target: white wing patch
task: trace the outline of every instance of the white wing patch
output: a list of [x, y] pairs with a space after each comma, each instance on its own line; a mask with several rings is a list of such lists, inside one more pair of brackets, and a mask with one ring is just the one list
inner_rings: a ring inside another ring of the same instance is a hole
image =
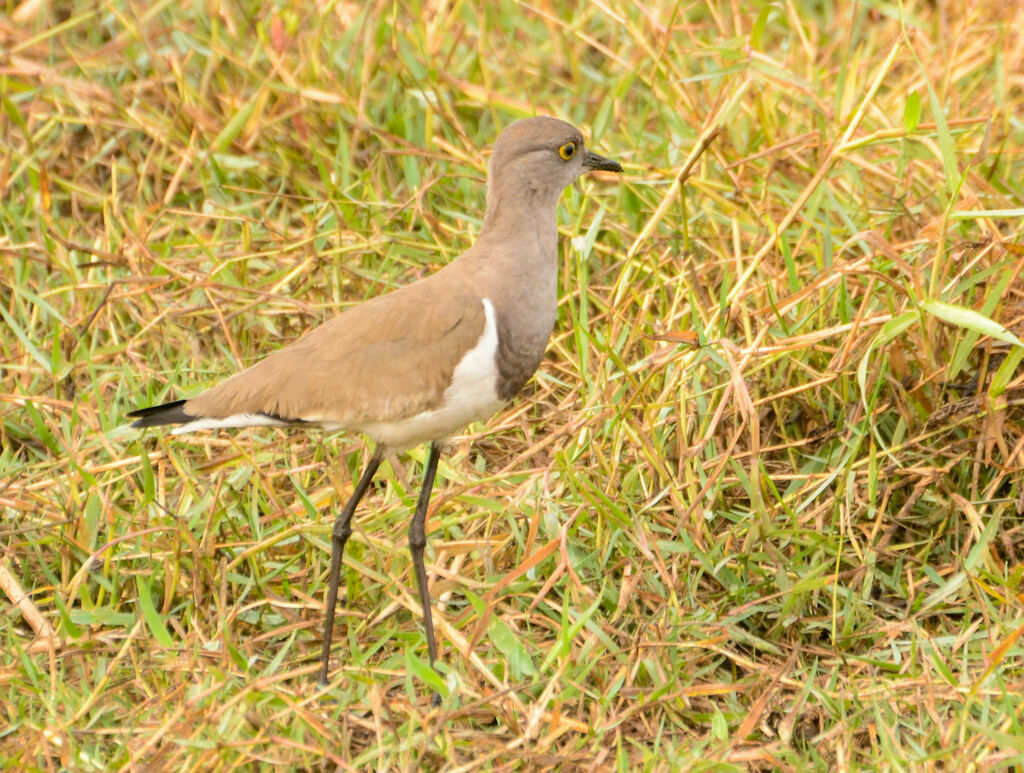
[[208, 429], [240, 428], [262, 426], [288, 426], [289, 423], [263, 414], [241, 413], [222, 418], [200, 418], [182, 425], [172, 430], [171, 434], [176, 435]]

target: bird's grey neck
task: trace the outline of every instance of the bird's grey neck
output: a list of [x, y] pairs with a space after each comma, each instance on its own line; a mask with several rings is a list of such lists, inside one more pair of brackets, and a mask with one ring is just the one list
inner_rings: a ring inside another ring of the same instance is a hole
[[488, 204], [480, 238], [493, 237], [507, 238], [514, 234], [518, 243], [530, 243], [534, 238], [544, 254], [553, 254], [557, 244], [557, 202], [561, 191], [541, 190], [524, 185], [493, 187], [488, 191]]

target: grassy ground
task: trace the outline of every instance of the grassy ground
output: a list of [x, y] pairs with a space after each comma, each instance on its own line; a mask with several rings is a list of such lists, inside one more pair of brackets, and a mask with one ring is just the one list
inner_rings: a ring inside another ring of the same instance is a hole
[[[25, 3], [0, 20], [0, 599], [0, 758], [14, 768], [214, 770], [257, 767], [410, 770], [967, 767], [1024, 766], [1024, 521], [1024, 381], [1018, 337], [1024, 337], [1024, 13], [1011, 3], [725, 3], [352, 3], [110, 3]], [[259, 430], [178, 438], [127, 429], [125, 410], [194, 393], [349, 305], [434, 271], [470, 244], [480, 225], [487, 147], [504, 124], [534, 111], [570, 119], [628, 170], [621, 179], [588, 179], [563, 197], [560, 319], [542, 371], [506, 413], [452, 441], [427, 529], [443, 680], [430, 680], [405, 537], [425, 450], [388, 461], [360, 511], [343, 576], [350, 609], [338, 622], [331, 701], [313, 690], [332, 517], [369, 452], [360, 439]], [[442, 707], [432, 709], [423, 679], [444, 691]]]

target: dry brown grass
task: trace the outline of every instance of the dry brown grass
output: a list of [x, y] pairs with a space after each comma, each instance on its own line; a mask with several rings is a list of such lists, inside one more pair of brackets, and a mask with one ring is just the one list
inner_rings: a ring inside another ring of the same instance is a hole
[[[833, 7], [786, 0], [749, 14], [742, 5], [710, 0], [698, 4], [404, 3], [244, 4], [23, 4], [0, 24], [0, 510], [3, 661], [0, 665], [0, 759], [17, 769], [433, 769], [946, 768], [1022, 766], [1024, 479], [1021, 353], [1024, 334], [1024, 12], [1005, 3], [841, 3]], [[346, 306], [429, 273], [471, 244], [483, 205], [485, 150], [503, 124], [536, 110], [573, 120], [628, 170], [621, 183], [588, 181], [565, 196], [561, 319], [541, 374], [506, 414], [452, 442], [428, 525], [442, 677], [428, 671], [404, 537], [424, 452], [389, 461], [360, 513], [343, 574], [352, 609], [335, 637], [340, 670], [327, 702], [313, 689], [331, 518], [366, 453], [359, 439], [248, 431], [183, 439], [126, 429], [125, 410], [199, 390]], [[440, 686], [446, 701], [433, 710], [425, 684]]]

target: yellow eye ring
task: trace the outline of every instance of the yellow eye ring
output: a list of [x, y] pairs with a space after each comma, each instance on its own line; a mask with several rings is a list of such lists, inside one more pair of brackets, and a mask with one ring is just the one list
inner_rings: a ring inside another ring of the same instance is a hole
[[568, 142], [559, 147], [558, 152], [559, 156], [564, 160], [568, 161], [573, 157], [576, 151], [576, 144], [573, 142]]

